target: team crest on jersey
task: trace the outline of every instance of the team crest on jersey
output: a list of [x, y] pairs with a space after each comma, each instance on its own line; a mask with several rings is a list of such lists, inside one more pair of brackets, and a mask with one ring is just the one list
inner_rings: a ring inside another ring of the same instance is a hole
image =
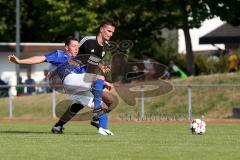
[[103, 51], [101, 56], [104, 57], [105, 53], [105, 51]]

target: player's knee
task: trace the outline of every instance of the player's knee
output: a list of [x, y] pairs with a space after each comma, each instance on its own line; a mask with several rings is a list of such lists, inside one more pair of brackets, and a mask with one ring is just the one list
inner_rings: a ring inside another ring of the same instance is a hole
[[103, 98], [103, 100], [108, 106], [112, 104], [113, 102], [113, 96], [107, 92], [103, 92], [102, 100]]

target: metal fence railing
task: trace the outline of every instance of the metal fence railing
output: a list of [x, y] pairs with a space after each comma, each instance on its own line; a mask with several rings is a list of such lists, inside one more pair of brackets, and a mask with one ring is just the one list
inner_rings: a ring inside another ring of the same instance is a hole
[[[233, 95], [237, 95], [237, 92], [239, 95], [239, 90], [240, 84], [201, 84], [179, 85], [180, 84], [173, 86], [176, 88], [183, 88], [187, 89], [188, 101], [188, 118], [190, 121], [193, 117], [193, 109], [194, 105], [193, 96], [194, 96], [193, 94], [194, 90], [197, 90], [199, 93], [199, 90], [206, 90], [207, 88], [206, 94], [202, 95], [204, 97], [210, 96], [212, 95], [207, 91], [211, 91], [210, 90], [214, 93], [211, 94], [218, 93], [216, 91], [217, 89], [219, 93], [225, 95], [223, 94], [227, 94], [229, 95], [234, 106], [232, 107], [236, 107], [238, 104], [237, 100], [232, 99], [236, 96], [231, 96]], [[200, 98], [197, 100], [201, 101], [202, 99]], [[197, 101], [196, 99], [195, 101]], [[234, 103], [235, 101], [235, 105]], [[206, 105], [206, 102], [205, 103]]]
[[[185, 84], [181, 85], [177, 84], [178, 85], [173, 85], [175, 90], [171, 93], [173, 97], [174, 96], [182, 96], [180, 102], [165, 102], [170, 105], [173, 103], [177, 103], [173, 105], [182, 104], [180, 107], [184, 106], [187, 113], [187, 119], [192, 119], [194, 115], [204, 115], [204, 113], [211, 109], [211, 107], [216, 105], [221, 106], [229, 105], [234, 108], [235, 107], [240, 107], [240, 94], [239, 90], [240, 84], [189, 84], [185, 85]], [[8, 99], [8, 115], [10, 119], [14, 116], [13, 112], [14, 106], [13, 99], [14, 101], [14, 96], [8, 91], [17, 86], [4, 85], [0, 85], [0, 98], [4, 97]], [[147, 102], [147, 98], [144, 97], [143, 93], [140, 102], [140, 110], [137, 117], [142, 119], [150, 115], [144, 111], [146, 111], [145, 106]], [[55, 89], [52, 89], [49, 93], [52, 95], [51, 100], [52, 98], [51, 106], [52, 110], [51, 113], [51, 117], [55, 118], [56, 116], [57, 93]], [[22, 85], [22, 87], [47, 87], [49, 86], [43, 85]], [[38, 90], [33, 94], [38, 94]], [[214, 116], [214, 112], [210, 115]], [[0, 111], [1, 109], [1, 102], [0, 104]], [[224, 111], [221, 113], [225, 114]], [[198, 109], [196, 112], [196, 107]]]
[[[240, 91], [239, 93], [240, 84], [173, 84], [174, 90], [166, 95], [160, 96], [154, 99], [149, 100], [143, 96], [140, 99], [138, 107], [140, 106], [137, 113], [123, 113], [120, 118], [128, 120], [130, 119], [155, 120], [175, 120], [199, 118], [221, 119], [224, 118], [240, 118]], [[151, 110], [144, 109], [148, 107]]]
[[[12, 88], [13, 90], [14, 88], [18, 91], [19, 88], [22, 88], [19, 95], [19, 93], [16, 94], [21, 96], [34, 95], [35, 95], [47, 93], [51, 93], [52, 95], [52, 117], [55, 118], [56, 118], [56, 90], [54, 89], [45, 90], [42, 88], [50, 88], [48, 85], [44, 84], [40, 85], [39, 84], [35, 85], [0, 85], [0, 98], [8, 98], [8, 108], [9, 118], [13, 118], [13, 111], [14, 105], [13, 101], [15, 96], [13, 94]], [[27, 92], [27, 87], [34, 87], [34, 89], [31, 93]], [[1, 103], [0, 105], [0, 111], [1, 109]]]

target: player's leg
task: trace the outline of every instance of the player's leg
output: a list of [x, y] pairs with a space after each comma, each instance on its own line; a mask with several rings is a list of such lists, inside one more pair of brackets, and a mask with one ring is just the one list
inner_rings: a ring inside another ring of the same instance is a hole
[[[100, 107], [96, 107], [95, 109], [94, 98], [93, 93], [89, 91], [90, 92], [82, 92], [82, 94], [77, 96], [79, 97], [78, 98], [76, 97], [75, 101], [77, 101], [83, 105], [91, 109], [93, 108], [93, 120], [91, 124], [94, 123], [94, 126], [98, 128], [98, 133], [104, 135], [113, 135], [113, 134], [108, 128], [108, 114], [107, 105], [103, 102], [98, 102], [101, 104]], [[96, 122], [97, 120], [99, 123], [99, 124]], [[104, 106], [106, 107], [101, 107]]]
[[102, 76], [97, 76], [95, 81], [93, 83], [92, 87], [92, 91], [94, 98], [93, 100], [94, 104], [94, 109], [98, 109], [102, 106], [101, 101], [102, 103], [102, 99], [104, 84], [104, 77]]
[[[98, 133], [104, 135], [114, 135], [108, 128], [108, 110], [101, 108], [97, 108], [99, 109], [95, 109], [93, 112], [93, 121], [92, 119], [91, 124], [98, 128]], [[103, 101], [102, 104], [102, 105], [106, 105]], [[97, 122], [98, 120], [99, 124]]]
[[[96, 126], [94, 127], [98, 128], [98, 133], [104, 135], [113, 135], [113, 134], [108, 128], [108, 112], [112, 109], [114, 109], [111, 107], [114, 107], [113, 102], [114, 104], [114, 100], [116, 100], [116, 104], [118, 103], [117, 98], [108, 92], [105, 91], [103, 92], [104, 87], [107, 85], [107, 87], [106, 88], [110, 90], [112, 86], [107, 82], [106, 82], [104, 77], [100, 75], [97, 75], [96, 79], [97, 79], [93, 84], [92, 90], [94, 97], [94, 114], [92, 122], [91, 120], [91, 125]], [[102, 105], [99, 104], [103, 101]], [[99, 124], [96, 122], [99, 121]], [[95, 117], [97, 116], [98, 118]]]
[[103, 107], [105, 106], [101, 104], [102, 100], [103, 92], [104, 85], [108, 84], [109, 87], [110, 85], [110, 84], [105, 82], [104, 77], [102, 76], [88, 73], [80, 74], [75, 74], [73, 73], [66, 76], [63, 83], [66, 94], [70, 95], [74, 100], [78, 95], [82, 95], [82, 93], [92, 90], [92, 91], [94, 98], [93, 100], [94, 104], [94, 109], [97, 109], [101, 107]]
[[[99, 121], [98, 133], [102, 135], [114, 135], [108, 128], [108, 116], [107, 111], [108, 107], [107, 104], [110, 105], [111, 105], [112, 101], [110, 99], [109, 95], [106, 94], [106, 92], [103, 92], [104, 86], [104, 77], [97, 76], [97, 80], [95, 81], [93, 85], [92, 90], [94, 97], [93, 102], [94, 100], [94, 113], [96, 113], [98, 112], [99, 114], [98, 118], [96, 114], [96, 117], [92, 118], [94, 119], [92, 120]], [[104, 98], [107, 103], [108, 104], [103, 103], [102, 100], [103, 94], [104, 96]], [[92, 125], [94, 121], [92, 121], [91, 123]], [[94, 123], [97, 124], [96, 122]], [[93, 125], [95, 126], [97, 125]]]
[[[70, 99], [74, 100], [76, 95], [83, 90], [86, 90], [86, 88], [81, 87], [83, 86], [78, 86], [79, 82], [79, 81], [83, 79], [80, 75], [79, 77], [80, 74], [68, 74], [70, 75], [66, 76], [63, 82], [63, 86], [65, 90], [65, 93], [68, 94]], [[60, 134], [63, 133], [63, 125], [65, 124], [73, 118], [84, 106], [80, 103], [73, 103], [60, 118], [58, 122], [56, 123], [52, 129], [52, 133]]]
[[[106, 111], [108, 112], [114, 108], [118, 103], [118, 100], [116, 96], [114, 96], [110, 93], [106, 91], [103, 91], [102, 97], [102, 101], [105, 102], [102, 104], [106, 104], [108, 110], [104, 111], [106, 112]], [[99, 125], [98, 121], [93, 119], [90, 123], [90, 124], [98, 129], [99, 129]], [[101, 113], [104, 114], [104, 113], [105, 112]]]
[[[99, 107], [105, 108], [107, 109], [113, 102], [114, 97], [109, 93], [103, 91], [105, 87], [106, 88], [109, 90], [111, 90], [112, 85], [110, 83], [106, 82], [104, 77], [100, 75], [97, 75], [96, 79], [93, 83], [92, 88], [92, 92], [94, 96], [94, 109], [96, 109], [101, 108]], [[104, 101], [106, 105], [101, 105], [101, 101]]]
[[102, 99], [104, 103], [109, 107], [107, 108], [111, 108], [111, 105], [115, 102], [113, 101], [117, 101], [117, 97], [112, 95], [112, 94], [106, 91], [104, 91], [102, 95]]
[[[94, 100], [93, 98], [94, 104], [94, 109], [98, 109], [102, 107], [102, 99], [104, 83], [104, 77], [96, 77], [96, 75], [90, 74], [85, 75], [79, 74], [71, 74], [64, 78], [64, 86], [66, 93], [72, 96], [72, 100], [74, 100], [78, 101], [82, 104], [91, 107], [91, 99], [88, 93], [87, 92], [82, 95], [77, 95], [83, 92], [80, 91], [85, 90], [91, 86], [92, 80], [93, 82], [94, 78], [98, 79], [93, 83], [93, 88]], [[65, 112], [65, 114], [61, 117], [64, 117], [62, 122], [62, 120], [60, 120], [56, 125], [56, 127], [61, 126], [61, 127], [71, 119], [80, 109], [78, 110], [73, 110], [73, 113], [69, 110]], [[92, 125], [98, 128], [103, 128], [107, 129], [106, 127], [108, 122], [108, 118], [107, 115], [102, 115], [104, 116], [99, 117], [99, 125], [95, 122], [91, 122]], [[108, 99], [109, 95], [108, 96], [104, 96], [104, 99], [108, 102], [106, 103], [110, 105], [112, 102]], [[83, 78], [87, 78], [85, 77], [89, 78], [83, 81]]]
[[[88, 92], [84, 93], [83, 98], [82, 97], [82, 95], [78, 95], [83, 91], [90, 90], [92, 83], [92, 81], [96, 79], [96, 75], [92, 74], [86, 74], [88, 75], [82, 74], [70, 74], [66, 76], [63, 82], [63, 86], [65, 90], [65, 93], [68, 94], [70, 99], [78, 101], [81, 101], [81, 99], [86, 102], [83, 102], [83, 103], [88, 105], [89, 101], [90, 101], [88, 97], [87, 93]], [[52, 132], [55, 133], [59, 134], [63, 133], [63, 125], [65, 124], [73, 118], [84, 106], [80, 103], [74, 103], [74, 105], [73, 103], [60, 118], [58, 122], [56, 123], [52, 129]], [[90, 123], [97, 128], [98, 128], [98, 123], [94, 122]]]
[[[96, 79], [93, 83], [92, 88], [92, 92], [94, 96], [93, 100], [94, 104], [94, 111], [96, 112], [97, 110], [101, 110], [102, 102], [102, 98], [104, 83], [104, 77], [98, 77], [100, 76], [96, 77]], [[97, 119], [93, 119], [90, 123], [90, 124], [98, 129], [99, 129], [98, 119], [96, 118]]]
[[[104, 77], [100, 77], [98, 75], [96, 81], [93, 82], [92, 89], [93, 99], [94, 107], [94, 111], [93, 111], [95, 114], [97, 116], [92, 119], [95, 120], [90, 123], [93, 125], [98, 128], [98, 133], [104, 135], [113, 135], [113, 134], [108, 128], [108, 116], [107, 111], [108, 107], [107, 106], [102, 100], [104, 86], [105, 82], [104, 81]], [[99, 121], [99, 125], [98, 127], [96, 122], [94, 123], [94, 121], [95, 121]], [[112, 101], [108, 100], [108, 104], [111, 104], [111, 102]], [[105, 99], [106, 98], [110, 95], [105, 95]], [[99, 112], [99, 116], [98, 114]]]
[[98, 133], [102, 135], [114, 135], [108, 128], [108, 113], [106, 113], [102, 115], [99, 117], [99, 126]]
[[63, 125], [65, 124], [73, 118], [80, 110], [84, 108], [85, 107], [81, 104], [75, 103], [73, 103], [60, 118], [58, 122], [56, 123], [52, 129], [52, 133], [58, 134], [62, 134], [63, 132]]

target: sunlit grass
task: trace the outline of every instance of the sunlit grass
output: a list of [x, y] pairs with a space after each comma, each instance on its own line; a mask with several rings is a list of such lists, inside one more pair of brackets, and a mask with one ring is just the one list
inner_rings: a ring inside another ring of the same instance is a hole
[[113, 136], [101, 136], [96, 133], [96, 129], [85, 123], [70, 123], [66, 125], [65, 134], [61, 135], [56, 135], [49, 133], [53, 123], [0, 123], [0, 142], [1, 146], [0, 151], [1, 159], [8, 160], [20, 160], [31, 159], [35, 160], [50, 159], [66, 159], [70, 160], [81, 159], [105, 159], [116, 159], [123, 160], [138, 159], [142, 160], [151, 159], [178, 160], [195, 159], [199, 160], [226, 159], [239, 159], [240, 155], [239, 151], [240, 147], [240, 134], [239, 136], [240, 125], [219, 125], [208, 124], [206, 134], [202, 135], [191, 135], [188, 124], [155, 124], [133, 123], [118, 123], [110, 124], [110, 128], [116, 134]]

